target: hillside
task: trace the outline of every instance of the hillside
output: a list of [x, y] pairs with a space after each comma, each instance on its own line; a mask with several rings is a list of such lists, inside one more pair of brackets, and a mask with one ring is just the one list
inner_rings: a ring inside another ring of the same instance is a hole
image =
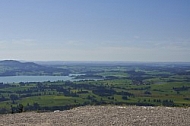
[[0, 125], [7, 126], [63, 126], [112, 126], [110, 125], [119, 126], [149, 126], [147, 125], [154, 126], [189, 126], [190, 124], [190, 108], [186, 108], [164, 107], [149, 107], [129, 106], [88, 106], [84, 107], [80, 107], [65, 111], [48, 112], [42, 113], [30, 112], [15, 114], [0, 115]]
[[0, 61], [0, 76], [11, 76], [28, 75], [36, 75], [34, 76], [41, 75], [54, 75], [54, 73], [58, 73], [60, 75], [68, 75], [69, 71], [68, 70], [52, 67], [49, 66], [49, 67], [41, 65], [31, 62], [22, 62], [14, 60], [3, 60], [5, 61]]

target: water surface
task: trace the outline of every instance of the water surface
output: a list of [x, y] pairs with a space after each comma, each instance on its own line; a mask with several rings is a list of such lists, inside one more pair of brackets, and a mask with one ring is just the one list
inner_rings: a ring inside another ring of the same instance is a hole
[[70, 80], [70, 81], [74, 80], [74, 77], [68, 76], [7, 76], [5, 77], [0, 77], [0, 84], [1, 82], [4, 83], [12, 83], [27, 82], [37, 82], [52, 81], [50, 82], [61, 80], [66, 81]]

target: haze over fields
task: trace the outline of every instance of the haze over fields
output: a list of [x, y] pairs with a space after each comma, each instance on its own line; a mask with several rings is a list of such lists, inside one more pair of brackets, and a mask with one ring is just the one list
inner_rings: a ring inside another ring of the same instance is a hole
[[0, 60], [11, 59], [33, 61], [106, 61], [158, 61], [165, 62], [169, 61], [180, 62], [190, 62], [190, 5], [190, 1], [188, 0], [138, 0], [84, 0], [35, 0], [0, 0]]

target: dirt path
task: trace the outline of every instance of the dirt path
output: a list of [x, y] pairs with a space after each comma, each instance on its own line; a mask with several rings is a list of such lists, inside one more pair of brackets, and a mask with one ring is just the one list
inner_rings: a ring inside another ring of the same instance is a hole
[[12, 114], [0, 115], [0, 125], [5, 126], [113, 126], [111, 125], [118, 126], [173, 126], [190, 126], [190, 108], [181, 108], [159, 107], [146, 107], [128, 106], [124, 107], [118, 106], [88, 106], [84, 107], [79, 107], [71, 110], [56, 112], [37, 113], [33, 112], [22, 113], [16, 114]]

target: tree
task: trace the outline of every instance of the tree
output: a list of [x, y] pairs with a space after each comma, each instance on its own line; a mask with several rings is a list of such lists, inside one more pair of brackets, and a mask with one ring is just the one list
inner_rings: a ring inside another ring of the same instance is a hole
[[123, 101], [124, 100], [128, 100], [128, 97], [126, 96], [122, 96]]
[[17, 96], [18, 95], [12, 94], [10, 95], [10, 99], [11, 99], [13, 104], [16, 102], [14, 101], [19, 99], [19, 97]]
[[19, 113], [22, 113], [24, 109], [24, 106], [21, 104], [20, 103], [17, 107], [17, 110], [15, 110]]
[[10, 97], [11, 100], [18, 100], [18, 96], [14, 94], [11, 94]]
[[40, 109], [40, 105], [38, 103], [34, 103], [33, 106], [35, 110], [36, 110]]

